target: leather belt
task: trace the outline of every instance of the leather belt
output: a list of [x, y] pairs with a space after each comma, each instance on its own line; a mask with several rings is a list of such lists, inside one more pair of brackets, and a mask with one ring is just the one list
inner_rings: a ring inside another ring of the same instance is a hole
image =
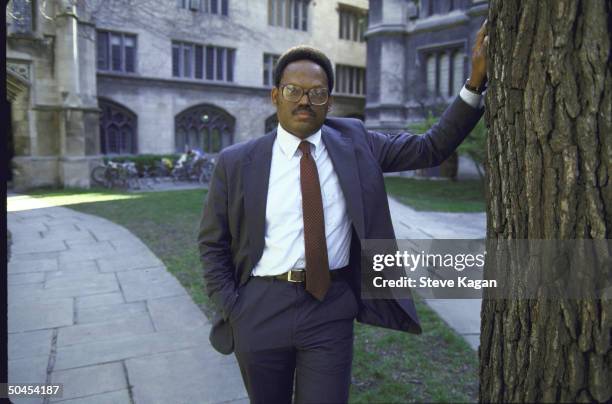
[[[289, 271], [282, 274], [269, 276], [262, 276], [262, 278], [266, 279], [276, 279], [294, 283], [301, 283], [305, 282], [306, 278], [306, 273], [305, 269], [293, 269]], [[330, 276], [332, 281], [341, 279], [345, 276], [344, 273], [349, 267], [348, 265], [338, 269], [330, 270]]]

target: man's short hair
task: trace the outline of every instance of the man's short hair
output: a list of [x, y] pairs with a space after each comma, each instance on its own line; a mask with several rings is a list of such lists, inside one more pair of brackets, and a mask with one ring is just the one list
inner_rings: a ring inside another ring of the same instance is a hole
[[280, 56], [274, 70], [274, 83], [276, 87], [279, 87], [282, 75], [288, 64], [302, 60], [309, 60], [319, 65], [325, 72], [327, 77], [329, 94], [331, 93], [334, 85], [334, 78], [332, 65], [328, 57], [324, 53], [317, 49], [306, 45], [298, 45], [287, 50]]

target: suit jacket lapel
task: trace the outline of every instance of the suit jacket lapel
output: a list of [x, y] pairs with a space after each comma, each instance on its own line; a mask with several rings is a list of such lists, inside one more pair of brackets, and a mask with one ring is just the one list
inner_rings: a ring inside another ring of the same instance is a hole
[[335, 171], [338, 176], [341, 187], [346, 201], [348, 213], [360, 239], [365, 239], [365, 231], [363, 205], [360, 185], [360, 181], [354, 147], [351, 139], [342, 135], [340, 132], [328, 126], [322, 126], [322, 139], [330, 155]]
[[[242, 173], [246, 221], [250, 247], [250, 255], [254, 266], [262, 256], [265, 241], [265, 221], [273, 143], [276, 137], [276, 131], [266, 135], [254, 144], [242, 167]], [[365, 230], [362, 198], [360, 188], [360, 182], [354, 148], [351, 139], [343, 136], [336, 130], [327, 126], [322, 127], [322, 139], [328, 151], [346, 201], [349, 216], [352, 221], [358, 235], [361, 239], [365, 238]]]
[[272, 148], [276, 135], [276, 131], [266, 135], [258, 141], [256, 141], [242, 167], [242, 171], [245, 211], [249, 244], [250, 255], [254, 266], [258, 262], [262, 255], [265, 242], [265, 222], [267, 198], [271, 163], [272, 157]]

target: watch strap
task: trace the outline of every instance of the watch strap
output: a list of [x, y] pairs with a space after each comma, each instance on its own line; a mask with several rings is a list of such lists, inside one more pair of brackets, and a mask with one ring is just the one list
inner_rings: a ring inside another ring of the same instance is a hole
[[465, 83], [465, 85], [466, 89], [474, 93], [481, 95], [482, 93], [486, 88], [486, 82], [484, 82], [478, 87], [476, 87], [470, 84], [470, 82], [469, 78], [468, 78]]

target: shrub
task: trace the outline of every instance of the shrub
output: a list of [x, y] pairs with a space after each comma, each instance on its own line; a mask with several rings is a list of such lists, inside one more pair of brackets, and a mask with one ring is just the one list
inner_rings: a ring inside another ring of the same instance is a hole
[[487, 128], [483, 117], [481, 118], [470, 134], [458, 148], [458, 152], [471, 158], [476, 164], [476, 168], [482, 180], [484, 176], [481, 168], [485, 163], [487, 151], [486, 150]]
[[423, 121], [409, 124], [407, 127], [412, 133], [418, 134], [422, 134], [431, 128], [434, 124], [438, 122], [439, 119], [433, 116], [432, 111], [428, 111], [428, 117]]
[[148, 168], [154, 168], [162, 159], [171, 161], [173, 166], [180, 155], [178, 154], [162, 154], [158, 155], [154, 154], [142, 154], [138, 155], [110, 156], [104, 157], [104, 162], [112, 161], [121, 163], [126, 162], [133, 162], [136, 166], [138, 173], [142, 176]]
[[[456, 181], [458, 170], [458, 158], [456, 150], [443, 162], [439, 165], [439, 175]], [[426, 119], [421, 122], [408, 125], [408, 128], [411, 132], [421, 134], [427, 132], [432, 126], [438, 122], [439, 118], [434, 117], [432, 111], [430, 110]], [[426, 176], [427, 168], [422, 170], [417, 170], [418, 175]]]
[[[470, 157], [476, 164], [476, 167], [481, 179], [484, 177], [481, 168], [485, 164], [486, 154], [486, 148], [487, 128], [483, 117], [481, 118], [470, 134], [461, 144], [457, 149], [457, 153]], [[439, 120], [432, 115], [430, 110], [427, 119], [421, 122], [408, 125], [408, 129], [414, 133], [424, 133]]]

